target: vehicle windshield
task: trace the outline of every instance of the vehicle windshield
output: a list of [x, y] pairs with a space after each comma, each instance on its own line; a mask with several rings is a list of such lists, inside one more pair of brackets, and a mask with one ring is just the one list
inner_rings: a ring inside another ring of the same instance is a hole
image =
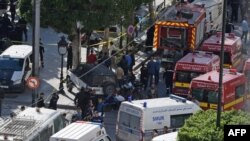
[[187, 72], [183, 71], [177, 71], [176, 76], [176, 81], [181, 82], [190, 83], [192, 79], [202, 74], [201, 72], [189, 72], [185, 71]]
[[0, 60], [0, 70], [4, 70], [8, 69], [16, 71], [21, 71], [23, 69], [24, 59], [14, 58], [7, 58], [1, 57]]
[[[231, 59], [231, 54], [228, 52], [224, 52], [224, 64], [232, 64]], [[214, 52], [214, 54], [218, 55], [219, 56], [220, 56], [220, 52]]]
[[130, 131], [134, 133], [132, 134], [140, 135], [140, 126], [141, 128], [140, 124], [141, 123], [140, 121], [140, 117], [135, 116], [128, 113], [122, 112], [122, 111], [120, 112], [119, 125], [121, 130]]
[[161, 27], [160, 44], [161, 47], [176, 48], [182, 49], [186, 49], [187, 47], [187, 43], [186, 38], [187, 40], [186, 30], [181, 28], [175, 28], [165, 27]]
[[209, 90], [198, 88], [193, 88], [192, 91], [192, 96], [194, 96], [194, 98], [200, 102], [205, 102], [209, 103], [216, 104], [218, 99], [218, 92], [213, 90]]

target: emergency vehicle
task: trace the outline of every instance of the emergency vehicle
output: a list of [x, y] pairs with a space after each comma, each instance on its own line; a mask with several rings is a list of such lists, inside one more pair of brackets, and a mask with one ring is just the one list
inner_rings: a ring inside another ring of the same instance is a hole
[[105, 129], [101, 123], [90, 122], [86, 121], [77, 121], [73, 123], [72, 123], [64, 128], [58, 132], [51, 136], [49, 141], [111, 141], [110, 137], [107, 134]]
[[0, 129], [0, 141], [48, 141], [51, 135], [57, 132], [66, 126], [64, 119], [60, 112], [55, 110], [43, 108], [28, 107], [23, 111], [22, 111], [16, 116], [11, 119], [6, 120], [1, 126]]
[[176, 63], [175, 70], [174, 69], [173, 82], [174, 86], [173, 91], [174, 94], [186, 97], [188, 93], [190, 83], [192, 79], [200, 75], [213, 70], [217, 70], [219, 67], [220, 60], [219, 56], [213, 54], [209, 52], [192, 52], [194, 53], [189, 53], [186, 55]]
[[247, 91], [248, 95], [247, 93], [247, 98], [250, 99], [250, 58], [246, 60], [243, 68], [243, 72], [247, 78]]
[[[236, 34], [232, 33], [227, 33], [225, 34], [224, 51], [224, 67], [227, 68], [236, 68], [239, 70], [237, 71], [242, 71], [243, 65], [242, 50], [242, 42], [240, 37], [234, 35]], [[202, 46], [201, 46], [200, 50], [205, 51], [213, 52], [215, 54], [220, 55], [221, 47], [221, 37], [222, 33], [220, 32], [219, 32], [215, 35], [213, 35], [203, 42]]]
[[[244, 105], [244, 102], [246, 98], [246, 80], [247, 82], [245, 75], [241, 73], [238, 73], [236, 69], [225, 69], [223, 70], [222, 95], [222, 102], [221, 100], [222, 106], [222, 110], [238, 109], [242, 109]], [[217, 71], [212, 71], [202, 75], [201, 75], [195, 78], [191, 81], [190, 89], [190, 93], [195, 99], [199, 101], [199, 104], [201, 108], [206, 109], [217, 109], [217, 105], [219, 86], [219, 72]]]
[[175, 59], [176, 60], [180, 59], [178, 54], [180, 54], [181, 57], [187, 53], [195, 50], [199, 47], [202, 42], [211, 32], [216, 31], [221, 29], [222, 9], [222, 0], [211, 0], [207, 1], [203, 0], [196, 0], [191, 3], [185, 3], [181, 2], [171, 7], [163, 14], [160, 17], [155, 23], [154, 30], [153, 47], [159, 50], [164, 50], [162, 58], [163, 62], [171, 63], [175, 63]]
[[164, 126], [166, 126], [170, 129], [176, 129], [182, 127], [184, 124], [186, 119], [201, 109], [195, 102], [189, 101], [184, 98], [174, 95], [170, 95], [169, 97], [161, 98], [150, 99], [130, 101], [122, 102], [118, 112], [116, 128], [116, 141], [151, 141], [152, 137], [153, 130], [156, 129], [159, 133], [159, 134], [163, 133]]

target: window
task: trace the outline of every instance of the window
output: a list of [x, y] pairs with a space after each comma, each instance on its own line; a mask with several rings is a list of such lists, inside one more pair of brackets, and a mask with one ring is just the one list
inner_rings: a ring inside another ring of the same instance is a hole
[[190, 72], [178, 71], [176, 74], [176, 81], [190, 83], [192, 79], [200, 75], [202, 73], [194, 72]]
[[177, 48], [181, 49], [182, 47], [182, 49], [187, 47], [186, 40], [188, 38], [185, 38], [186, 34], [186, 30], [181, 28], [173, 28], [165, 27], [161, 27], [161, 32], [160, 30], [161, 35], [159, 36], [161, 36], [160, 45], [162, 47]]
[[200, 102], [206, 102], [214, 104], [216, 104], [218, 99], [218, 93], [217, 91], [209, 90], [201, 89], [197, 88], [193, 88], [192, 90], [192, 94], [196, 100], [198, 100]]
[[8, 70], [21, 71], [23, 69], [24, 59], [12, 58], [0, 58], [0, 70]]
[[139, 130], [140, 130], [140, 117], [139, 117], [132, 115], [129, 114], [124, 112], [120, 112], [119, 125], [121, 125], [132, 129]]
[[[232, 64], [231, 60], [231, 56], [233, 56], [228, 52], [224, 52], [224, 64]], [[220, 52], [212, 52], [215, 54], [219, 56], [220, 56]]]
[[180, 115], [172, 115], [170, 116], [171, 122], [170, 124], [171, 128], [179, 128], [183, 126], [185, 122], [185, 120], [189, 118], [192, 114], [184, 114]]
[[53, 133], [52, 130], [53, 132], [52, 127], [53, 126], [49, 127], [45, 127], [40, 133], [40, 141], [48, 141], [50, 137]]
[[241, 85], [237, 87], [236, 86], [235, 95], [235, 99], [237, 99], [241, 97], [245, 94], [245, 85], [243, 85], [245, 84]]
[[54, 133], [58, 132], [58, 131], [67, 125], [63, 124], [66, 123], [62, 120], [64, 119], [60, 116], [59, 116], [55, 119], [54, 119], [53, 123], [54, 121]]
[[216, 104], [218, 101], [218, 92], [214, 91], [207, 91], [208, 95], [207, 98], [208, 96], [208, 103]]
[[192, 96], [196, 98], [195, 99], [199, 101], [203, 101], [203, 97], [204, 89], [192, 89]]

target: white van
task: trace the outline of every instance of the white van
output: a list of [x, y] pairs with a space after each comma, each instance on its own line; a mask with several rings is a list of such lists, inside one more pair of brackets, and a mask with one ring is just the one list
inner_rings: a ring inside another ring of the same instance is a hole
[[0, 88], [2, 88], [6, 91], [17, 92], [23, 92], [25, 89], [25, 82], [31, 74], [32, 72], [32, 64], [30, 58], [32, 54], [32, 46], [26, 45], [12, 45], [3, 52], [0, 56]]
[[72, 123], [66, 127], [50, 137], [50, 141], [111, 141], [110, 137], [107, 134], [105, 129], [102, 125], [101, 123], [90, 122], [86, 121], [78, 121], [73, 123]]
[[162, 135], [164, 126], [166, 126], [170, 129], [174, 129], [179, 128], [183, 126], [186, 119], [190, 116], [197, 111], [201, 110], [199, 106], [193, 102], [189, 101], [184, 98], [173, 95], [170, 95], [170, 97], [164, 98], [157, 98], [153, 99], [139, 100], [122, 102], [119, 109], [118, 113], [116, 129], [116, 140], [119, 141], [151, 141], [152, 137], [153, 130], [156, 129], [160, 135], [161, 133]]
[[29, 107], [15, 116], [15, 117], [6, 121], [1, 125], [0, 130], [0, 141], [48, 141], [51, 135], [63, 128], [65, 127], [65, 122], [60, 112], [51, 109], [41, 108]]
[[177, 131], [175, 132], [173, 132], [161, 135], [158, 136], [153, 138], [152, 141], [177, 141], [177, 137], [178, 133]]

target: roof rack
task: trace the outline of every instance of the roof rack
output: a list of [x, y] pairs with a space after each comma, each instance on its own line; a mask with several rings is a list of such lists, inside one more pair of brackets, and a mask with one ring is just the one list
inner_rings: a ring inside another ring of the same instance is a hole
[[36, 130], [37, 124], [38, 126], [41, 122], [35, 120], [34, 117], [28, 116], [24, 117], [16, 117], [11, 120], [10, 120], [3, 124], [1, 128], [0, 129], [0, 135], [7, 136], [11, 136], [15, 139], [25, 140], [28, 137]]

